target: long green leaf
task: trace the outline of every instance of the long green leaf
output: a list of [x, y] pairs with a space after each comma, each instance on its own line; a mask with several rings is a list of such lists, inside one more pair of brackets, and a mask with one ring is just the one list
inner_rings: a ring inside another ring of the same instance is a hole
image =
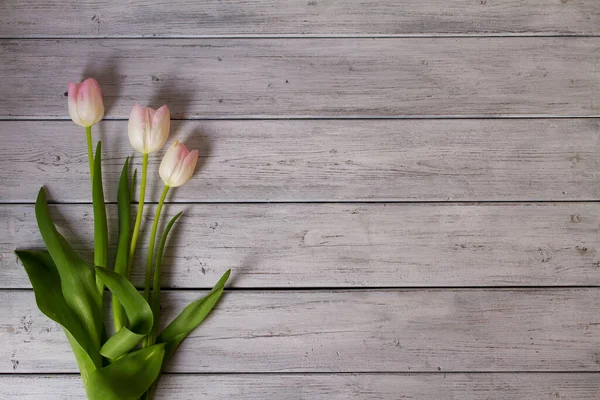
[[124, 276], [127, 269], [127, 265], [130, 239], [131, 235], [130, 195], [128, 177], [128, 170], [129, 158], [127, 158], [124, 164], [120, 177], [118, 191], [118, 210], [119, 234], [117, 250], [114, 271]]
[[130, 193], [129, 195], [130, 199], [134, 199], [135, 194], [134, 193], [136, 183], [137, 179], [137, 169], [134, 169], [134, 170], [131, 181], [130, 188]]
[[[94, 219], [94, 266], [108, 267], [108, 234], [106, 212], [102, 181], [101, 160], [101, 142], [99, 141], [96, 147], [96, 152], [94, 160], [94, 172], [92, 180], [92, 192]], [[96, 278], [96, 283], [101, 296], [104, 288]]]
[[[127, 273], [128, 259], [131, 236], [131, 231], [130, 194], [128, 178], [128, 165], [129, 158], [127, 158], [124, 164], [120, 178], [118, 192], [118, 211], [119, 231], [117, 251], [115, 260], [114, 271], [119, 274], [128, 278]], [[119, 303], [114, 297], [112, 303], [115, 327], [118, 332], [125, 324], [125, 316], [123, 307]]]
[[115, 359], [120, 357], [132, 349], [147, 335], [151, 332], [153, 321], [153, 315], [150, 306], [143, 297], [131, 283], [123, 276], [115, 272], [102, 267], [96, 267], [96, 274], [100, 279], [108, 288], [123, 307], [130, 322], [130, 329], [124, 326], [106, 341], [99, 352], [104, 356], [110, 359]]
[[65, 333], [67, 337], [69, 343], [71, 347], [79, 368], [82, 381], [86, 388], [89, 379], [89, 375], [98, 368], [102, 366], [102, 361], [100, 356], [98, 350], [95, 350], [95, 354], [98, 355], [99, 360], [98, 360], [96, 365], [87, 352], [73, 336], [70, 332], [65, 329]]
[[72, 347], [81, 372], [82, 378], [85, 384], [90, 373], [101, 365], [101, 358], [97, 348], [88, 331], [74, 312], [70, 309], [64, 296], [58, 271], [48, 251], [36, 251], [18, 250], [14, 251], [23, 264], [32, 285], [38, 307], [47, 317], [60, 324], [65, 331]]
[[36, 201], [35, 210], [38, 226], [43, 239], [60, 277], [61, 291], [67, 305], [77, 316], [88, 332], [95, 349], [100, 349], [101, 335], [103, 331], [103, 308], [101, 298], [94, 281], [94, 276], [90, 267], [77, 255], [69, 244], [57, 230], [50, 217], [45, 191], [41, 187]]
[[157, 343], [166, 343], [165, 362], [171, 358], [177, 348], [181, 343], [206, 317], [217, 303], [223, 291], [224, 286], [230, 275], [230, 270], [228, 270], [208, 294], [204, 297], [191, 303], [165, 328], [157, 339]]
[[169, 234], [177, 219], [181, 216], [183, 212], [179, 212], [170, 220], [162, 234], [158, 249], [154, 274], [153, 290], [151, 297], [151, 304], [155, 322], [152, 331], [148, 340], [149, 345], [155, 343], [158, 327], [158, 323], [160, 315], [160, 279], [163, 256], [166, 243]]
[[91, 373], [86, 390], [89, 400], [136, 400], [146, 392], [152, 383], [157, 379], [160, 372], [165, 350], [165, 344], [158, 344], [128, 354], [105, 367], [97, 370]]

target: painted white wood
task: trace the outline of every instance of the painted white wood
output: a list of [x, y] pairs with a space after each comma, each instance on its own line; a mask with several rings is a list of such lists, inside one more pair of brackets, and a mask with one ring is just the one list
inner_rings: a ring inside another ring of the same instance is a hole
[[[66, 82], [89, 76], [98, 77], [105, 95], [108, 119], [126, 119], [134, 102], [157, 106], [168, 102], [174, 118], [203, 121], [173, 121], [174, 136], [202, 152], [199, 175], [172, 197], [167, 211], [186, 210], [166, 254], [164, 287], [196, 289], [209, 286], [229, 267], [235, 272], [229, 287], [264, 289], [227, 292], [213, 316], [185, 342], [168, 371], [195, 374], [165, 376], [158, 398], [388, 399], [401, 397], [435, 399], [594, 399], [600, 397], [598, 346], [600, 342], [599, 286], [598, 207], [592, 203], [526, 203], [537, 200], [599, 200], [599, 124], [597, 119], [431, 119], [427, 117], [599, 117], [600, 55], [597, 37], [514, 37], [599, 35], [600, 3], [595, 0], [530, 0], [503, 2], [494, 0], [238, 1], [149, 0], [134, 6], [108, 1], [25, 1], [0, 3], [0, 38], [54, 38], [46, 40], [0, 40], [0, 121], [0, 135], [0, 203], [31, 203], [40, 185], [47, 184], [53, 202], [90, 202], [83, 132], [67, 120]], [[41, 245], [31, 205], [0, 206], [0, 374], [0, 398], [84, 399], [78, 376], [44, 374], [77, 372], [62, 330], [37, 311], [29, 283], [12, 250]], [[94, 133], [105, 141], [107, 198], [114, 202], [116, 180], [124, 157], [132, 154], [126, 140], [126, 121], [103, 122]], [[90, 258], [91, 206], [84, 204], [52, 207], [61, 228], [85, 256]], [[516, 204], [270, 204], [266, 202], [445, 201], [486, 201], [520, 201]], [[165, 322], [203, 291], [165, 291]], [[447, 286], [532, 286], [524, 289], [451, 289]], [[446, 288], [369, 290], [368, 286]], [[420, 118], [379, 120], [351, 119], [359, 117]], [[533, 288], [539, 286], [588, 286], [584, 288]], [[190, 39], [130, 39], [153, 36]], [[159, 158], [152, 158], [150, 170], [154, 175]], [[299, 290], [320, 287], [356, 289]], [[402, 39], [369, 36], [411, 36]], [[275, 286], [291, 291], [268, 291]], [[513, 36], [491, 38], [457, 36]]]
[[83, 36], [87, 37], [176, 36], [216, 36], [220, 35], [263, 36], [295, 35], [299, 36], [342, 35], [374, 35], [499, 34], [508, 35], [599, 34], [600, 6], [596, 0], [531, 0], [509, 1], [487, 0], [380, 0], [352, 1], [313, 0], [205, 1], [183, 0], [179, 1], [149, 0], [136, 4], [107, 0], [52, 1], [21, 0], [17, 2], [7, 1], [0, 3], [0, 37], [40, 37]]
[[[166, 375], [161, 378], [155, 399], [195, 400], [202, 398], [217, 400], [243, 399], [250, 400], [278, 399], [301, 400], [385, 400], [401, 398], [448, 400], [520, 400], [524, 399], [533, 400], [561, 399], [596, 400], [600, 395], [600, 377], [598, 373], [567, 374], [505, 373], [449, 374], [440, 373], [436, 374], [331, 374], [305, 375], [301, 374], [251, 375]], [[0, 397], [7, 399], [18, 398], [22, 400], [86, 400], [83, 387], [78, 376], [54, 376], [50, 375], [16, 376], [0, 376]]]
[[[422, 204], [274, 204], [167, 205], [165, 215], [173, 215], [181, 209], [185, 212], [175, 227], [165, 255], [163, 286], [173, 288], [208, 288], [229, 268], [234, 269], [234, 287], [296, 287], [437, 286], [600, 285], [600, 250], [598, 246], [600, 210], [596, 204], [514, 204], [456, 205]], [[29, 280], [13, 252], [17, 248], [38, 248], [44, 246], [35, 222], [33, 206], [0, 206], [0, 230], [3, 234], [0, 243], [1, 288], [30, 288]], [[52, 213], [59, 228], [87, 260], [93, 260], [93, 218], [91, 205], [52, 205]], [[109, 206], [108, 211], [113, 254], [117, 236], [116, 206]], [[142, 288], [145, 260], [139, 257], [133, 272], [133, 281]], [[152, 220], [147, 218], [137, 254], [144, 258], [147, 250], [147, 236]], [[149, 216], [154, 214], [153, 206], [146, 211]]]
[[[599, 288], [573, 289], [455, 290], [247, 291], [227, 292], [209, 319], [186, 339], [167, 369], [171, 372], [386, 372], [553, 371], [599, 371], [598, 350], [600, 343]], [[63, 332], [37, 310], [32, 291], [1, 291], [0, 338], [0, 373], [19, 373], [76, 372], [76, 365]], [[207, 292], [185, 291], [164, 292], [162, 324], [168, 321], [188, 303]]]
[[39, 40], [5, 40], [0, 42], [0, 75], [5, 95], [0, 97], [0, 118], [67, 118], [66, 93], [68, 81], [92, 75], [99, 80], [105, 96], [108, 118], [127, 118], [134, 102], [170, 105], [174, 118], [319, 117], [387, 116], [392, 117], [461, 116], [599, 116], [600, 56], [597, 38], [564, 37], [528, 38], [350, 38], [341, 40], [325, 39], [207, 39]]
[[[169, 201], [306, 201], [407, 200], [411, 201], [510, 200], [600, 200], [600, 119], [513, 119], [475, 120], [368, 120], [172, 121], [171, 141], [177, 139], [200, 151], [201, 158], [194, 178], [169, 196]], [[61, 202], [87, 202], [91, 200], [86, 144], [83, 129], [69, 121], [1, 121], [0, 126], [0, 202], [34, 202], [39, 188], [46, 184], [51, 200]], [[134, 156], [134, 165], [140, 169], [141, 156], [135, 153], [127, 139], [127, 121], [102, 121], [95, 131], [94, 138], [103, 140], [103, 168], [105, 192], [109, 201], [116, 201], [117, 184], [125, 157]], [[165, 149], [150, 156], [149, 180], [156, 188], [146, 196], [152, 200], [158, 201], [161, 182], [156, 171]]]

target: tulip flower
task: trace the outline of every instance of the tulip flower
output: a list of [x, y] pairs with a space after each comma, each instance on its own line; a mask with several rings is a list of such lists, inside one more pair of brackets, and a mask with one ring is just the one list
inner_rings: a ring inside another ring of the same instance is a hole
[[144, 154], [151, 153], [160, 149], [163, 147], [169, 135], [170, 123], [170, 115], [168, 107], [164, 105], [157, 110], [147, 107], [142, 107], [137, 104], [133, 106], [130, 116], [128, 126], [128, 134], [130, 142], [133, 148]]
[[142, 167], [142, 174], [138, 209], [130, 248], [128, 266], [128, 271], [130, 271], [135, 254], [136, 245], [140, 229], [145, 197], [148, 160], [148, 154], [156, 151], [163, 147], [168, 137], [170, 128], [170, 113], [168, 107], [164, 105], [157, 110], [136, 104], [133, 107], [130, 116], [128, 126], [128, 134], [131, 146], [143, 154]]
[[191, 177], [194, 171], [198, 158], [198, 151], [194, 150], [190, 152], [185, 146], [177, 141], [175, 141], [169, 148], [162, 161], [159, 168], [159, 175], [167, 187], [179, 187], [188, 181]]
[[104, 115], [104, 107], [101, 90], [97, 81], [91, 77], [80, 83], [69, 82], [68, 91], [68, 108], [69, 114], [74, 123], [83, 127], [89, 127], [100, 121]]
[[[194, 150], [190, 152], [184, 145], [176, 140], [169, 148], [162, 161], [159, 168], [159, 174], [165, 185], [157, 207], [151, 233], [148, 251], [148, 256], [146, 266], [146, 270], [144, 292], [144, 297], [150, 302], [150, 287], [152, 275], [152, 258], [154, 253], [154, 249], [157, 229], [162, 208], [168, 192], [171, 187], [179, 187], [188, 181], [191, 177], [194, 171], [198, 158], [198, 151]], [[149, 345], [148, 340], [143, 345]]]
[[89, 167], [90, 171], [90, 179], [93, 183], [93, 172], [94, 160], [93, 156], [91, 127], [102, 119], [104, 115], [104, 107], [101, 90], [97, 81], [91, 77], [80, 83], [69, 82], [68, 89], [68, 108], [69, 114], [74, 123], [86, 128]]

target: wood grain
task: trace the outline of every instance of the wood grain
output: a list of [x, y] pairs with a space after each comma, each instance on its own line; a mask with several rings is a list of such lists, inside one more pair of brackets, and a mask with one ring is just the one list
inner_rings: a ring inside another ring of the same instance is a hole
[[[278, 399], [301, 400], [386, 400], [400, 398], [448, 400], [480, 400], [484, 398], [488, 400], [545, 400], [549, 399], [596, 400], [600, 395], [599, 373], [562, 374], [558, 373], [541, 374], [531, 373], [506, 373], [450, 374], [441, 373], [437, 374], [331, 374], [305, 375], [301, 374], [203, 375], [166, 375], [161, 378], [156, 399], [195, 400], [199, 398], [209, 398], [213, 400], [229, 400], [235, 398], [250, 400]], [[86, 400], [83, 387], [78, 376], [51, 375], [17, 376], [0, 376], [0, 398], [17, 398], [25, 400]]]
[[[167, 370], [173, 372], [414, 372], [584, 371], [599, 372], [598, 347], [600, 343], [599, 288], [577, 289], [465, 290], [309, 291], [239, 291], [226, 293], [210, 318], [183, 343]], [[1, 291], [0, 298], [3, 310], [0, 316], [0, 339], [3, 345], [0, 349], [0, 373], [21, 373], [78, 372], [64, 332], [37, 310], [33, 293], [29, 291]], [[172, 292], [163, 293], [164, 324], [188, 303], [207, 292], [184, 291]]]
[[597, 38], [541, 37], [522, 38], [446, 38], [314, 39], [246, 40], [242, 39], [110, 40], [0, 40], [0, 77], [5, 95], [0, 98], [0, 118], [67, 118], [66, 92], [68, 81], [94, 75], [103, 88], [108, 118], [127, 118], [134, 102], [170, 105], [174, 119], [234, 118], [379, 117], [569, 116], [599, 116], [600, 48]]
[[[516, 119], [476, 120], [371, 120], [173, 121], [171, 138], [182, 140], [191, 148], [198, 148], [201, 154], [200, 165], [193, 179], [170, 195], [170, 201], [218, 201], [236, 202], [259, 201], [365, 201], [580, 200], [599, 200], [600, 194], [600, 119]], [[1, 121], [0, 127], [0, 202], [33, 202], [41, 185], [46, 185], [54, 202], [87, 202], [91, 199], [85, 138], [81, 128], [69, 121]], [[103, 166], [105, 192], [109, 201], [116, 201], [117, 184], [125, 157], [134, 155], [134, 165], [139, 168], [140, 155], [135, 153], [127, 140], [127, 121], [102, 121], [93, 137], [103, 140], [104, 159]], [[156, 172], [164, 150], [150, 156], [150, 181], [157, 186], [162, 185]], [[159, 189], [146, 196], [157, 202]]]
[[[600, 251], [598, 247], [600, 211], [596, 204], [563, 201], [600, 201], [600, 118], [600, 87], [600, 3], [596, 0], [364, 0], [145, 1], [128, 4], [111, 0], [0, 2], [0, 278], [0, 398], [85, 399], [74, 360], [62, 330], [38, 311], [26, 276], [13, 250], [41, 246], [31, 203], [44, 183], [53, 202], [66, 203], [51, 207], [60, 228], [84, 257], [91, 260], [92, 220], [84, 134], [67, 119], [66, 83], [94, 75], [103, 87], [107, 116], [93, 133], [104, 141], [106, 198], [114, 203], [121, 162], [132, 153], [125, 133], [132, 104], [169, 105], [174, 119], [172, 136], [201, 151], [198, 176], [172, 196], [166, 212], [186, 211], [166, 251], [163, 325], [229, 268], [234, 269], [230, 287], [213, 316], [185, 342], [163, 378], [158, 398], [269, 399], [313, 400], [414, 398], [450, 400], [595, 399], [600, 398], [600, 316]], [[153, 184], [161, 154], [150, 158]], [[115, 204], [108, 227], [116, 237]], [[147, 231], [143, 231], [139, 253], [147, 249]], [[136, 268], [133, 279], [139, 286], [143, 272]], [[147, 196], [156, 202], [158, 188]]]
[[[168, 288], [209, 288], [227, 269], [232, 268], [236, 276], [232, 286], [243, 288], [304, 287], [475, 286], [600, 285], [600, 251], [598, 242], [600, 211], [596, 204], [559, 203], [555, 204], [452, 205], [420, 204], [272, 204], [172, 205], [165, 210], [170, 215], [184, 209], [184, 216], [178, 223], [166, 250], [162, 284]], [[13, 252], [17, 248], [38, 248], [43, 246], [35, 221], [33, 206], [0, 206], [0, 231], [4, 232], [0, 247], [1, 288], [30, 288], [30, 282]], [[52, 212], [60, 229], [86, 259], [92, 260], [93, 228], [92, 207], [88, 205], [52, 206]], [[113, 249], [116, 242], [116, 206], [108, 208]], [[135, 267], [132, 280], [139, 286], [143, 281], [143, 268]], [[138, 247], [138, 255], [147, 254], [147, 228]], [[139, 259], [135, 265], [145, 265], [145, 259]], [[151, 222], [149, 217], [144, 226], [149, 229]], [[153, 208], [149, 208], [146, 215], [153, 215]]]
[[392, 0], [341, 1], [321, 0], [284, 0], [228, 1], [211, 0], [200, 2], [189, 0], [180, 1], [148, 0], [134, 6], [127, 3], [104, 0], [65, 1], [59, 0], [46, 1], [20, 0], [20, 2], [0, 2], [0, 37], [59, 37], [66, 36], [89, 37], [109, 37], [212, 36], [269, 36], [292, 35], [296, 36], [385, 35], [436, 35], [440, 34], [461, 35], [514, 34], [539, 35], [564, 35], [599, 34], [600, 6], [596, 0], [526, 0], [506, 2], [489, 0], [404, 0], [400, 2]]

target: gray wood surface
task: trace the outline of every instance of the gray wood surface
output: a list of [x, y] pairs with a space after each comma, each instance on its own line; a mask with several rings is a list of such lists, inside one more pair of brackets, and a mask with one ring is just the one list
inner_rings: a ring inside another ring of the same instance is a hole
[[67, 81], [95, 75], [104, 92], [108, 118], [127, 118], [134, 102], [170, 105], [173, 118], [263, 118], [386, 116], [393, 117], [468, 116], [599, 116], [600, 46], [597, 38], [564, 37], [528, 38], [448, 38], [278, 39], [219, 39], [29, 40], [0, 40], [0, 77], [5, 95], [0, 98], [0, 118], [67, 118], [66, 96]]
[[[600, 224], [600, 0], [302, 0], [112, 1], [24, 0], [0, 2], [0, 319], [0, 398], [84, 399], [75, 363], [61, 328], [40, 313], [14, 249], [42, 246], [31, 205], [41, 184], [47, 187], [59, 227], [87, 259], [91, 259], [91, 211], [84, 131], [69, 121], [66, 102], [67, 83], [93, 75], [103, 87], [107, 116], [93, 134], [103, 140], [105, 183], [108, 201], [116, 201], [115, 183], [125, 157], [133, 155], [126, 136], [126, 120], [134, 102], [157, 107], [167, 102], [174, 118], [172, 136], [201, 151], [197, 177], [170, 196], [167, 212], [185, 211], [166, 252], [163, 325], [230, 267], [234, 275], [214, 315], [184, 343], [158, 390], [160, 399], [351, 399], [530, 400], [600, 398], [600, 251], [598, 247]], [[151, 157], [151, 201], [156, 201], [159, 187], [156, 171], [161, 154]], [[139, 251], [145, 250], [148, 231], [143, 231]], [[134, 270], [134, 282], [140, 285], [141, 271]], [[116, 221], [111, 217], [109, 229], [116, 234]]]
[[180, 1], [149, 0], [139, 4], [109, 0], [67, 2], [62, 0], [40, 2], [36, 0], [20, 0], [16, 2], [6, 1], [0, 3], [0, 37], [50, 37], [73, 36], [83, 37], [180, 36], [276, 36], [403, 35], [474, 34], [478, 35], [497, 34], [507, 35], [600, 34], [600, 4], [595, 0], [528, 0], [510, 1], [488, 0], [381, 0], [352, 1], [316, 0], [201, 1], [187, 0]]
[[[170, 215], [184, 209], [184, 217], [178, 222], [166, 252], [163, 280], [164, 288], [209, 288], [225, 270], [232, 268], [236, 276], [232, 283], [234, 287], [267, 288], [409, 286], [471, 286], [600, 285], [600, 249], [598, 245], [600, 210], [596, 204], [564, 203], [540, 203], [536, 204], [486, 204], [482, 205], [402, 204], [231, 204], [168, 205], [166, 211]], [[43, 246], [33, 215], [33, 206], [7, 205], [0, 207], [0, 231], [4, 232], [0, 247], [0, 268], [3, 272], [0, 288], [29, 288], [30, 284], [22, 266], [15, 261], [14, 248], [37, 248]], [[51, 208], [60, 229], [86, 259], [92, 260], [93, 226], [91, 205], [60, 205]], [[116, 238], [116, 205], [107, 208], [111, 217], [109, 225], [114, 246]], [[143, 286], [143, 268], [134, 269], [133, 281]], [[139, 252], [146, 255], [147, 233], [141, 239]], [[154, 215], [153, 208], [148, 208], [147, 215]], [[136, 265], [145, 265], [145, 260], [139, 260]], [[152, 223], [148, 217], [146, 228]]]
[[[597, 308], [600, 301], [600, 288], [558, 289], [447, 290], [253, 291], [227, 292], [211, 317], [184, 342], [167, 369], [172, 372], [401, 372], [599, 371], [600, 319]], [[76, 365], [63, 332], [37, 310], [32, 291], [1, 291], [0, 342], [0, 373], [18, 373], [77, 372]], [[185, 291], [165, 291], [161, 324], [167, 322], [189, 302], [207, 292]]]
[[[196, 400], [200, 398], [215, 400], [245, 399], [250, 400], [278, 399], [295, 400], [385, 400], [402, 398], [411, 399], [461, 400], [533, 400], [566, 399], [595, 400], [600, 396], [600, 373], [563, 374], [559, 373], [525, 373], [519, 374], [509, 373], [441, 374], [328, 374], [306, 375], [301, 374], [203, 375], [166, 375], [161, 379], [156, 399]], [[50, 375], [32, 376], [0, 376], [0, 397], [8, 399], [17, 398], [24, 400], [84, 400], [86, 397], [78, 376], [54, 376]]]
[[[367, 201], [554, 200], [600, 200], [600, 119], [476, 119], [471, 120], [351, 120], [235, 121], [173, 121], [171, 139], [179, 139], [200, 151], [201, 159], [194, 178], [169, 196], [170, 201]], [[61, 202], [88, 202], [91, 198], [84, 130], [69, 121], [1, 121], [0, 129], [0, 202], [33, 202], [41, 185], [47, 185], [51, 200]], [[127, 121], [103, 121], [95, 131], [95, 138], [103, 140], [105, 189], [109, 201], [116, 201], [117, 183], [125, 157], [132, 156], [138, 168], [142, 156], [135, 154], [127, 139]], [[150, 156], [150, 175], [153, 183], [160, 182], [156, 170], [165, 150]], [[157, 202], [160, 191], [155, 190], [147, 196]], [[69, 182], [69, 190], [64, 190], [65, 182]]]

